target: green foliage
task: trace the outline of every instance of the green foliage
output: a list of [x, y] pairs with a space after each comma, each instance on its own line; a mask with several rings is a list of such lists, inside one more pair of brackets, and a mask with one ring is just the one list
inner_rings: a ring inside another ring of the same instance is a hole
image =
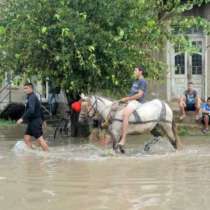
[[1, 75], [0, 73], [0, 87], [2, 86], [3, 78], [4, 80], [3, 74]]
[[0, 127], [8, 126], [15, 125], [15, 121], [7, 120], [0, 119]]
[[181, 136], [185, 136], [189, 135], [189, 128], [185, 127], [187, 126], [183, 126], [178, 129], [178, 134]]
[[135, 65], [143, 64], [148, 71], [148, 77], [155, 79], [159, 79], [164, 73], [165, 65], [153, 55], [159, 54], [164, 46], [166, 39], [176, 43], [182, 40], [184, 46], [188, 47], [186, 38], [183, 34], [179, 35], [183, 39], [177, 38], [170, 26], [177, 26], [183, 30], [194, 26], [198, 27], [202, 27], [205, 31], [209, 31], [209, 26], [207, 22], [200, 18], [188, 17], [182, 18], [181, 14], [185, 11], [189, 10], [194, 5], [200, 5], [206, 1], [188, 1], [184, 4], [179, 0], [164, 1], [162, 0], [131, 0], [127, 1], [121, 0], [53, 0], [8, 0], [2, 6], [0, 10], [1, 17], [0, 22], [0, 67], [1, 71], [6, 71], [11, 70], [18, 74], [34, 75], [40, 78], [44, 78], [48, 77], [58, 85], [71, 92], [78, 91], [83, 91], [87, 92], [107, 89], [113, 92], [125, 91], [130, 84], [133, 69]]

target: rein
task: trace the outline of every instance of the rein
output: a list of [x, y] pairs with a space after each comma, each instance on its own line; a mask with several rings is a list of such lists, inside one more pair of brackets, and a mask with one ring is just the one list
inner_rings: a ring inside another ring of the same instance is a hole
[[[95, 115], [97, 112], [98, 105], [96, 97], [94, 96], [95, 97], [95, 101], [94, 102], [91, 106], [92, 107], [88, 110], [87, 115], [90, 116], [88, 117], [92, 119]], [[92, 115], [91, 117], [90, 112], [93, 110], [94, 111]]]
[[118, 110], [119, 111], [125, 107], [123, 106], [124, 107], [119, 106], [119, 105], [118, 103], [117, 107], [113, 107], [117, 105], [115, 103], [114, 102], [111, 106], [111, 108], [105, 120], [105, 121], [102, 126], [103, 128], [107, 128], [109, 125], [110, 124], [114, 121], [115, 121], [115, 117], [114, 119], [113, 116], [114, 118], [113, 113], [115, 114]]
[[[96, 115], [97, 112], [98, 114], [98, 100], [102, 102], [102, 103], [106, 105], [104, 101], [99, 97], [95, 96], [93, 96], [95, 100], [93, 104], [91, 104], [91, 106], [88, 112], [87, 113], [88, 117], [91, 119]], [[114, 111], [111, 106], [111, 109], [106, 118], [107, 119], [103, 119], [106, 121], [102, 124], [102, 128], [103, 127], [109, 126], [108, 125], [111, 121], [112, 118], [111, 113]], [[94, 111], [92, 115], [90, 115], [90, 114], [92, 110]], [[100, 114], [99, 114], [100, 116], [102, 115]], [[113, 103], [112, 106], [114, 105]]]
[[[100, 98], [96, 96], [93, 96], [95, 99], [94, 103], [92, 104], [90, 109], [87, 113], [89, 117], [89, 118], [93, 118], [96, 114], [97, 112], [98, 114], [98, 100], [99, 100], [104, 104], [105, 104], [103, 100]], [[90, 113], [93, 109], [94, 111], [94, 112], [90, 117]]]

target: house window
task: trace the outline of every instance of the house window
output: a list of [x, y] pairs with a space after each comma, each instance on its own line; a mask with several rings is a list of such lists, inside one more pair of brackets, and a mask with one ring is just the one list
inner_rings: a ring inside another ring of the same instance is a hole
[[174, 52], [176, 53], [180, 53], [182, 50], [182, 48], [180, 44], [176, 45], [174, 47]]
[[185, 74], [185, 58], [184, 53], [180, 54], [179, 54], [175, 56], [175, 74]]
[[192, 57], [192, 74], [196, 74], [198, 75], [202, 74], [202, 56], [199, 54], [193, 54]]
[[193, 47], [197, 48], [198, 52], [202, 53], [202, 41], [193, 41], [192, 43]]

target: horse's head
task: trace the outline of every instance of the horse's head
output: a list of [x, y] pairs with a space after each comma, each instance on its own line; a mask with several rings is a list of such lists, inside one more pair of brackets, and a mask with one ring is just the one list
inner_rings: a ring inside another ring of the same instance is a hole
[[82, 122], [87, 122], [89, 118], [90, 119], [93, 118], [97, 112], [97, 101], [96, 97], [93, 96], [87, 97], [83, 95], [81, 95], [82, 100], [81, 109], [79, 117], [79, 122], [84, 123]]
[[[89, 120], [94, 118], [97, 119], [98, 117], [104, 119], [106, 119], [106, 115], [109, 114], [109, 107], [110, 109], [113, 103], [112, 101], [107, 99], [103, 97], [97, 96], [93, 96], [87, 97], [83, 95], [81, 95], [82, 102], [81, 107], [81, 109], [79, 117], [79, 122], [83, 123], [89, 121]], [[90, 140], [94, 143], [98, 143], [101, 145], [105, 146], [110, 145], [113, 143], [113, 139], [112, 136], [107, 133], [101, 132], [100, 129], [96, 129], [91, 132]]]
[[111, 108], [112, 103], [113, 102], [103, 97], [97, 96], [93, 96], [87, 97], [82, 94], [81, 97], [83, 102], [82, 102], [80, 115], [79, 117], [79, 121], [82, 122], [89, 120], [88, 119], [88, 118], [91, 119], [97, 115], [95, 114], [98, 114], [105, 120], [109, 112], [108, 109]]

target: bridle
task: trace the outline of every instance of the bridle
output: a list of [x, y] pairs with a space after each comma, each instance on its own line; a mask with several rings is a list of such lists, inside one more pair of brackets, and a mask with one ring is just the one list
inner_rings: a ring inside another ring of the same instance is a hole
[[[98, 97], [94, 96], [95, 100], [93, 104], [91, 106], [87, 113], [88, 117], [92, 119], [95, 115], [96, 115], [98, 106], [97, 98]], [[92, 110], [94, 111], [92, 115], [90, 115], [90, 114]]]

